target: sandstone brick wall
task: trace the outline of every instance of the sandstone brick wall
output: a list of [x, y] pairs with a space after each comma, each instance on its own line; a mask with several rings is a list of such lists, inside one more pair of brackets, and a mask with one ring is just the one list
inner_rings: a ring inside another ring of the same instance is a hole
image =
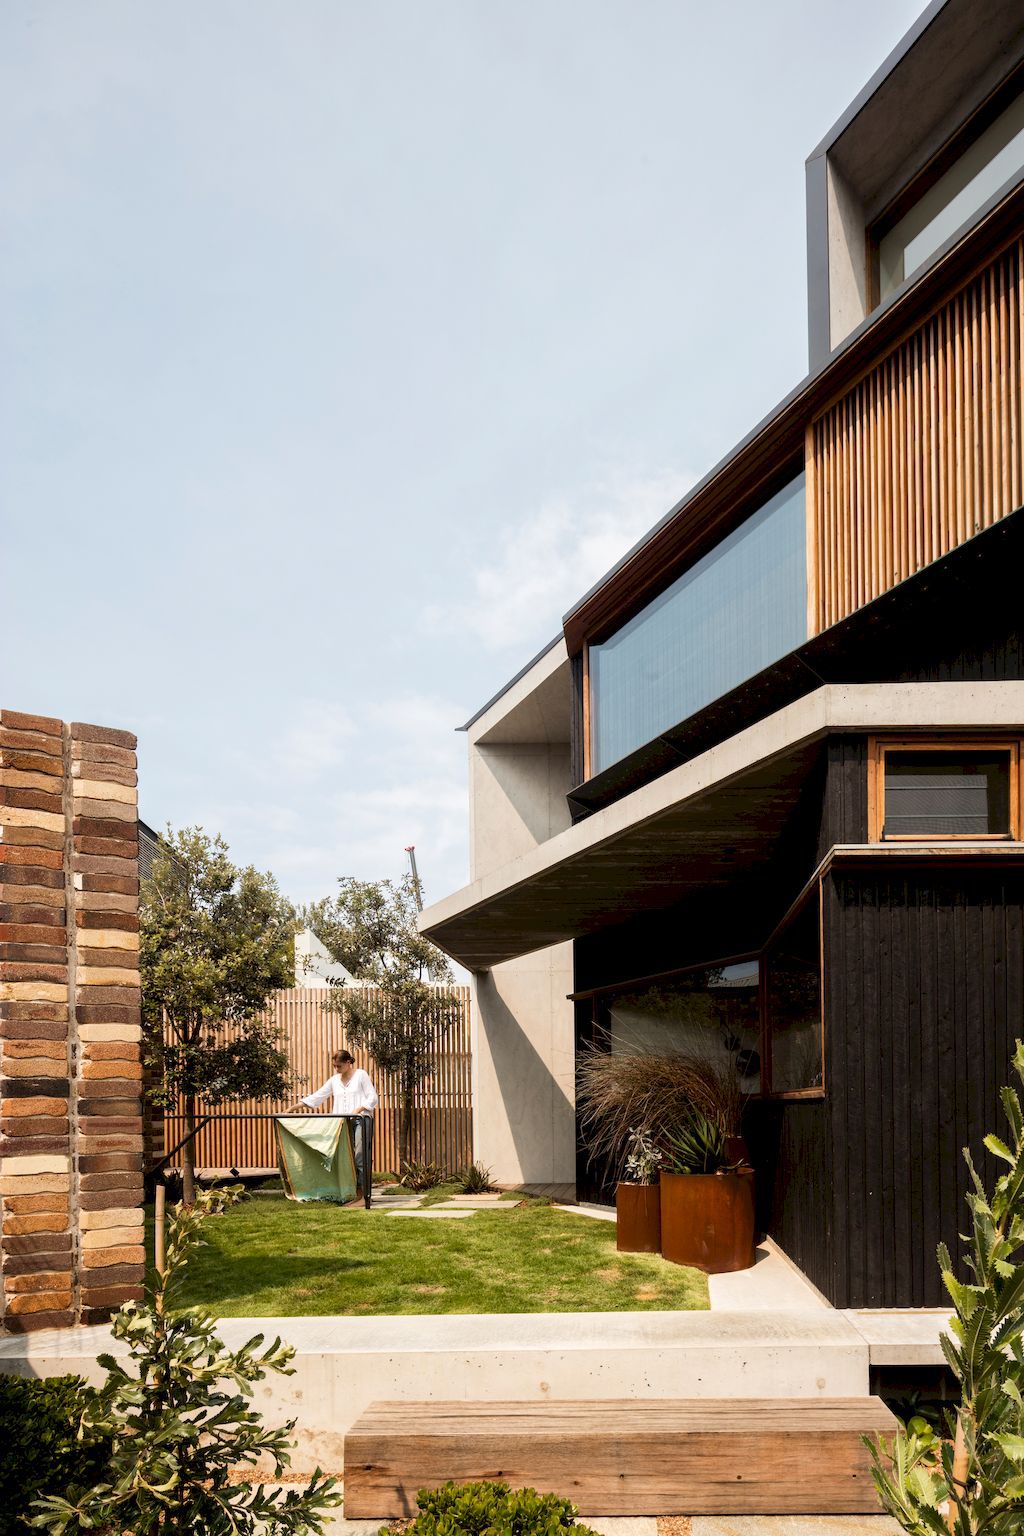
[[136, 738], [123, 731], [0, 710], [0, 1324], [9, 1331], [100, 1321], [129, 1297], [141, 1297], [144, 1268], [142, 1188], [141, 1029], [138, 960], [138, 864]]

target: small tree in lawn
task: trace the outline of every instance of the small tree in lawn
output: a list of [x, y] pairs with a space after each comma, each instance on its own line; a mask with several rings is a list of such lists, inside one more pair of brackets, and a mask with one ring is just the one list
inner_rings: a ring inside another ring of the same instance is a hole
[[111, 1446], [108, 1468], [98, 1483], [68, 1498], [52, 1496], [35, 1501], [30, 1524], [55, 1536], [122, 1536], [287, 1536], [322, 1531], [327, 1512], [342, 1501], [339, 1487], [316, 1470], [308, 1486], [277, 1489], [238, 1480], [233, 1474], [268, 1460], [278, 1482], [289, 1468], [293, 1422], [268, 1430], [250, 1404], [254, 1385], [270, 1372], [292, 1374], [293, 1347], [256, 1335], [237, 1351], [227, 1350], [202, 1309], [181, 1307], [177, 1294], [190, 1254], [201, 1244], [200, 1225], [238, 1198], [235, 1190], [201, 1192], [193, 1208], [177, 1205], [170, 1215], [165, 1273], [153, 1275], [146, 1304], [128, 1303], [112, 1318], [112, 1336], [127, 1345], [128, 1362], [105, 1353], [97, 1358], [107, 1381], [85, 1401], [79, 1437]]
[[417, 931], [418, 899], [411, 875], [401, 881], [364, 882], [350, 877], [341, 878], [337, 895], [306, 907], [300, 916], [339, 963], [377, 992], [371, 997], [345, 985], [332, 985], [329, 990], [330, 1006], [345, 1016], [347, 1039], [368, 1051], [379, 1069], [397, 1079], [400, 1099], [398, 1149], [400, 1168], [409, 1161], [414, 1103], [417, 1088], [430, 1075], [433, 1050], [461, 1015], [461, 1000], [438, 988], [454, 979], [444, 952]]
[[[271, 875], [233, 865], [224, 841], [195, 827], [168, 833], [140, 895], [140, 963], [147, 1042], [147, 1064], [154, 1069], [153, 1101], [167, 1105], [182, 1097], [187, 1139], [181, 1151], [185, 1203], [191, 1204], [195, 1196], [194, 1133], [198, 1108], [249, 1098], [281, 1098], [290, 1091], [289, 1064], [270, 1025], [258, 1017], [274, 991], [294, 983], [294, 915]], [[218, 1039], [218, 1026], [232, 1024], [229, 1040]]]

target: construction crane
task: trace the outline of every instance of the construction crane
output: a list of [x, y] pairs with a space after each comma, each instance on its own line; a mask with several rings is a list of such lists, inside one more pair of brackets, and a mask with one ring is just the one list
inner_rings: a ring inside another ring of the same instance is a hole
[[414, 845], [410, 845], [404, 849], [409, 858], [410, 869], [417, 906], [419, 912], [423, 911], [422, 889], [418, 873]]

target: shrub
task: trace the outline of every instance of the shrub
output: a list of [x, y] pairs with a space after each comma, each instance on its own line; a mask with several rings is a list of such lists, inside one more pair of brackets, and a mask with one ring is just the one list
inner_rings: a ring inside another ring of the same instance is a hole
[[31, 1501], [38, 1496], [60, 1496], [92, 1485], [104, 1476], [110, 1457], [110, 1441], [100, 1437], [83, 1442], [77, 1438], [82, 1411], [94, 1395], [77, 1375], [36, 1379], [0, 1374], [0, 1516], [0, 1536], [24, 1532], [23, 1517], [28, 1514]]
[[411, 1160], [404, 1164], [399, 1183], [414, 1192], [423, 1192], [434, 1188], [445, 1181], [445, 1172], [438, 1164], [431, 1162], [425, 1163]]
[[[462, 1484], [448, 1483], [439, 1489], [422, 1491], [416, 1496], [420, 1512], [404, 1536], [481, 1536], [485, 1533], [498, 1533], [502, 1536], [560, 1536], [561, 1532], [571, 1531], [577, 1536], [596, 1536], [589, 1528], [576, 1522], [577, 1510], [568, 1500], [553, 1494], [540, 1494], [532, 1488], [511, 1490], [507, 1484], [498, 1482], [478, 1482]], [[389, 1527], [381, 1527], [381, 1536], [386, 1536]]]
[[250, 1403], [254, 1386], [271, 1371], [290, 1374], [293, 1349], [276, 1340], [267, 1348], [260, 1334], [230, 1352], [216, 1335], [213, 1322], [199, 1309], [173, 1305], [189, 1257], [201, 1243], [200, 1224], [238, 1198], [234, 1189], [200, 1192], [193, 1207], [175, 1206], [168, 1221], [166, 1273], [154, 1275], [147, 1304], [126, 1303], [112, 1319], [113, 1336], [128, 1345], [128, 1362], [99, 1355], [107, 1380], [84, 1404], [83, 1431], [110, 1439], [109, 1464], [84, 1487], [36, 1499], [31, 1525], [57, 1536], [164, 1532], [202, 1536], [292, 1536], [322, 1531], [329, 1510], [341, 1501], [340, 1489], [317, 1471], [308, 1486], [281, 1488], [232, 1481], [232, 1474], [268, 1459], [272, 1481], [279, 1482], [290, 1461], [292, 1422], [268, 1430]]
[[633, 1136], [639, 1134], [661, 1147], [699, 1116], [719, 1127], [724, 1136], [739, 1134], [744, 1095], [733, 1063], [706, 1037], [691, 1052], [609, 1052], [595, 1047], [582, 1050], [577, 1065], [576, 1098], [581, 1132], [592, 1159], [607, 1159], [615, 1176], [620, 1176]]
[[477, 1161], [460, 1170], [459, 1179], [461, 1183], [461, 1193], [468, 1194], [488, 1193], [494, 1189], [490, 1170]]

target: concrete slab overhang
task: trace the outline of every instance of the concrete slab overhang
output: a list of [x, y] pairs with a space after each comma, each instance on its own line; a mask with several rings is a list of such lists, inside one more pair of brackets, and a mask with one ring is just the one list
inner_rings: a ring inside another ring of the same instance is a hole
[[756, 878], [777, 848], [828, 734], [841, 732], [1024, 729], [1024, 681], [827, 685], [768, 716], [428, 908], [420, 918], [420, 929], [464, 966], [477, 971], [593, 931], [642, 911], [664, 909], [699, 891], [725, 890], [742, 874]]

